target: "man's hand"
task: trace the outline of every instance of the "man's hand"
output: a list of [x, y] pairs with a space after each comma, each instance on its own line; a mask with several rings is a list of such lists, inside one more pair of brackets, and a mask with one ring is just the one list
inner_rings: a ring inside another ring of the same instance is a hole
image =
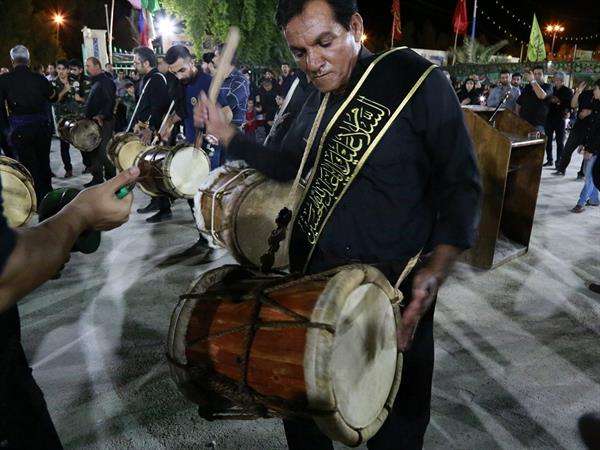
[[528, 82], [530, 82], [534, 80], [534, 77], [532, 72], [528, 70], [529, 71], [525, 71], [525, 77]]
[[75, 100], [80, 103], [82, 103], [86, 100], [77, 93], [75, 95]]
[[93, 120], [101, 127], [103, 126], [103, 117], [99, 115], [94, 117], [93, 116]]
[[206, 127], [206, 134], [212, 134], [218, 139], [221, 144], [227, 147], [236, 132], [234, 128], [229, 124], [222, 109], [216, 104], [210, 101], [204, 92], [201, 92], [200, 100], [194, 108], [194, 127], [199, 128]]
[[120, 188], [134, 182], [140, 174], [138, 167], [132, 167], [113, 178], [101, 184], [86, 189], [79, 193], [75, 199], [64, 208], [64, 211], [74, 211], [81, 217], [85, 224], [87, 229], [102, 230], [109, 230], [117, 227], [127, 222], [134, 196], [130, 193], [122, 199], [118, 199], [115, 194]]
[[587, 83], [584, 81], [580, 83], [579, 84], [574, 92], [578, 95], [582, 93], [587, 87]]
[[592, 112], [592, 110], [590, 109], [583, 109], [579, 112], [578, 117], [578, 118], [583, 120], [584, 119], [589, 116]]
[[153, 131], [149, 128], [138, 129], [138, 134], [142, 143], [146, 145], [150, 145], [152, 141], [153, 137]]

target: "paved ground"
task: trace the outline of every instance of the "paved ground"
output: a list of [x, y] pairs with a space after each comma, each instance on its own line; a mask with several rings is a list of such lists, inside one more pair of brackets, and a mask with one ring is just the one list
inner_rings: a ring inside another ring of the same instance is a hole
[[[436, 363], [431, 422], [426, 439], [427, 449], [581, 449], [575, 430], [577, 418], [586, 411], [600, 409], [600, 297], [585, 289], [587, 280], [600, 280], [597, 240], [600, 211], [591, 208], [578, 216], [567, 212], [576, 200], [582, 183], [573, 180], [580, 161], [577, 157], [564, 178], [555, 179], [544, 171], [530, 253], [493, 271], [480, 271], [461, 265], [444, 287], [436, 310]], [[218, 449], [286, 449], [281, 423], [275, 419], [250, 422], [205, 422], [196, 415], [193, 405], [182, 399], [169, 376], [164, 355], [165, 337], [172, 309], [188, 284], [206, 269], [230, 261], [227, 257], [209, 266], [194, 265], [194, 260], [170, 266], [167, 258], [194, 243], [196, 234], [186, 202], [176, 202], [172, 222], [150, 227], [138, 213], [122, 228], [103, 234], [101, 249], [92, 255], [75, 254], [59, 280], [48, 282], [21, 303], [24, 344], [61, 436], [67, 449], [209, 449], [213, 441]], [[55, 179], [55, 186], [81, 186], [90, 176], [78, 176], [70, 180]], [[62, 177], [58, 145], [54, 141], [52, 159], [54, 173]], [[136, 191], [135, 208], [145, 204], [148, 198]], [[80, 157], [75, 157], [75, 172], [81, 173]]]

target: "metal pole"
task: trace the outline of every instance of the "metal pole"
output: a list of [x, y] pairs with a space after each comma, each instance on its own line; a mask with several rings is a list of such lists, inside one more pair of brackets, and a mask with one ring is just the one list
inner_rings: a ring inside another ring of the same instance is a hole
[[113, 31], [114, 15], [115, 0], [112, 0], [111, 12], [110, 23], [110, 41], [109, 56], [109, 60], [112, 66], [113, 63], [112, 52]]
[[519, 62], [521, 63], [523, 59], [524, 44], [522, 41], [521, 48]]
[[454, 65], [456, 60], [457, 42], [458, 36], [458, 32], [455, 33], [454, 47], [452, 63], [452, 67]]
[[[476, 22], [477, 4], [477, 0], [475, 0], [474, 4], [473, 15], [472, 27], [471, 36], [471, 47], [472, 45], [471, 51], [471, 55], [473, 55], [474, 51], [475, 40]], [[476, 61], [469, 61], [473, 63]]]
[[551, 48], [551, 52], [550, 52], [553, 57], [554, 57], [553, 54], [554, 44], [555, 46], [556, 30], [553, 35], [552, 43]]

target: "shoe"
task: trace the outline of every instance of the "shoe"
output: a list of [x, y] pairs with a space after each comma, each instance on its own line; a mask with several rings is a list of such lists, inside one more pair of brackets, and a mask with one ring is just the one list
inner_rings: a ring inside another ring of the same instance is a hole
[[157, 223], [169, 220], [172, 218], [172, 213], [169, 209], [168, 211], [159, 211], [154, 215], [146, 219], [146, 222], [151, 223]]
[[140, 208], [137, 209], [137, 213], [144, 214], [157, 211], [160, 209], [157, 201], [153, 198], [152, 198], [147, 206]]
[[166, 267], [186, 262], [186, 265], [191, 264], [202, 263], [207, 254], [211, 251], [206, 240], [198, 240], [190, 247], [180, 253], [171, 255], [159, 264], [158, 267]]
[[554, 162], [552, 161], [546, 161], [543, 165], [543, 167], [550, 167], [554, 165]]
[[579, 418], [578, 425], [580, 436], [586, 447], [590, 450], [592, 450], [600, 448], [600, 413], [587, 413]]
[[91, 168], [86, 166], [82, 172], [82, 174], [86, 174], [91, 173]]
[[551, 174], [553, 175], [560, 176], [564, 176], [565, 174], [565, 172], [558, 169], [556, 171]]
[[589, 200], [586, 202], [586, 206], [596, 207], [600, 205], [600, 203], [593, 202]]
[[570, 212], [575, 213], [580, 213], [584, 211], [584, 206], [578, 205], [577, 205], [571, 209]]
[[64, 179], [72, 178], [73, 176], [73, 172], [72, 170], [68, 170], [66, 171], [65, 172]]
[[96, 185], [101, 184], [105, 181], [104, 180], [98, 179], [93, 179], [89, 182], [84, 184], [83, 186], [86, 188], [91, 187]]
[[582, 179], [584, 178], [585, 174], [582, 172], [578, 172], [577, 175], [577, 180]]

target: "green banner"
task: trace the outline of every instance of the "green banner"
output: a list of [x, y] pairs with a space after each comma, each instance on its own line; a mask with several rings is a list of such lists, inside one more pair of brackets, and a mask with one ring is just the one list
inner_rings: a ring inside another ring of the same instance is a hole
[[534, 12], [532, 27], [531, 28], [530, 40], [528, 50], [527, 52], [528, 60], [533, 62], [542, 61], [546, 60], [546, 53], [543, 35], [535, 14]]

